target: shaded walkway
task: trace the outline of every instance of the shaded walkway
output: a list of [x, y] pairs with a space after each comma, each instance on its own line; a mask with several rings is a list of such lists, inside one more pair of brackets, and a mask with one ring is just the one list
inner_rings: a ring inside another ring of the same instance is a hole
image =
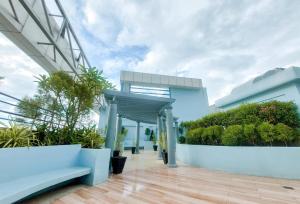
[[[179, 168], [168, 168], [162, 164], [162, 161], [156, 160], [156, 153], [148, 151], [139, 155], [129, 155], [125, 172], [121, 175], [111, 177], [107, 183], [94, 187], [80, 186], [72, 192], [66, 194], [55, 200], [55, 204], [72, 203], [131, 203], [136, 203], [140, 204], [147, 203], [171, 203], [173, 204], [186, 203], [270, 203], [275, 204], [300, 203], [300, 181], [286, 180], [238, 175], [185, 166], [179, 164]], [[283, 186], [293, 187], [293, 190], [283, 188]]]

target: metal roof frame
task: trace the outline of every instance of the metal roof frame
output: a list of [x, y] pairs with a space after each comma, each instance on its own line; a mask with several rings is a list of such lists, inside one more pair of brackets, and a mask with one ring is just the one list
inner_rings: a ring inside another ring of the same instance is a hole
[[105, 99], [108, 101], [112, 101], [116, 102], [117, 106], [117, 112], [121, 117], [129, 119], [134, 121], [152, 124], [156, 124], [157, 120], [157, 116], [162, 112], [162, 110], [171, 105], [176, 100], [172, 98], [159, 97], [146, 95], [136, 94], [125, 92], [115, 91], [111, 90], [107, 90], [104, 94]]

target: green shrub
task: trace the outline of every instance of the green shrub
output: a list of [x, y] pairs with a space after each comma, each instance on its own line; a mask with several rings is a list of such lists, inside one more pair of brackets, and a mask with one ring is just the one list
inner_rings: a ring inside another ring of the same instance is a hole
[[222, 143], [223, 145], [232, 146], [239, 145], [240, 143], [240, 142], [244, 136], [243, 133], [243, 127], [240, 125], [233, 125], [228, 127], [224, 130], [224, 134], [222, 136]]
[[150, 128], [146, 128], [145, 131], [145, 135], [150, 135], [150, 130], [151, 132]]
[[234, 109], [233, 110], [228, 112], [231, 112], [230, 120], [228, 121], [228, 125], [232, 125], [237, 124], [241, 125], [250, 124], [258, 124], [262, 122], [263, 121], [262, 119], [258, 117], [258, 115], [260, 104], [253, 103], [251, 104], [245, 104], [240, 106], [240, 107]]
[[75, 129], [74, 133], [68, 137], [71, 137], [70, 142], [71, 140], [71, 144], [81, 144], [82, 147], [86, 148], [90, 148], [97, 149], [102, 148], [103, 145], [105, 140], [104, 139], [98, 132], [95, 126], [89, 126], [91, 127], [86, 127], [78, 129]]
[[184, 122], [179, 125], [187, 130], [186, 141], [188, 144], [227, 145], [290, 145], [288, 144], [296, 145], [300, 144], [299, 136], [300, 134], [298, 130], [300, 127], [299, 116], [297, 110], [297, 106], [292, 102], [287, 102], [272, 101], [264, 103], [259, 103], [245, 104], [233, 109], [224, 112], [214, 113], [197, 120]]
[[260, 104], [259, 117], [264, 121], [266, 121], [272, 124], [282, 123], [290, 127], [295, 128], [299, 127], [299, 116], [297, 112], [297, 107], [295, 103], [291, 102], [287, 102], [271, 101], [272, 102], [264, 103]]
[[204, 144], [202, 138], [202, 134], [204, 130], [203, 128], [196, 128], [198, 129], [194, 129], [187, 132], [186, 141], [187, 144]]
[[74, 130], [72, 136], [69, 131], [67, 127], [63, 127], [65, 128], [57, 128], [50, 130], [51, 129], [46, 129], [44, 133], [39, 132], [39, 135], [45, 134], [44, 139], [40, 142], [44, 145], [62, 145], [73, 144], [77, 144], [78, 139], [77, 138], [81, 137], [84, 131], [83, 129], [80, 130], [76, 129]]
[[[228, 126], [225, 130], [220, 126], [213, 126], [206, 128], [199, 128], [188, 131], [185, 140], [187, 144], [210, 145], [227, 145], [231, 146], [252, 145], [265, 145], [267, 144], [280, 146], [285, 145], [295, 145], [299, 146], [299, 131], [281, 123], [274, 125], [267, 122], [264, 122], [257, 126], [255, 124], [235, 125]], [[179, 137], [178, 142], [181, 143], [179, 140], [180, 139], [184, 140], [184, 137]]]
[[178, 143], [181, 144], [185, 144], [185, 142], [186, 138], [184, 136], [180, 136], [179, 138], [178, 136]]
[[165, 131], [161, 131], [160, 133], [159, 140], [159, 145], [161, 150], [163, 150], [167, 151], [168, 147], [167, 146], [167, 135]]
[[259, 125], [257, 129], [259, 134], [263, 141], [263, 142], [268, 143], [272, 146], [276, 136], [275, 132], [274, 125], [267, 122], [263, 122], [263, 123]]
[[36, 129], [35, 133], [40, 142], [41, 145], [60, 145], [77, 144], [81, 144], [82, 147], [87, 148], [91, 148], [95, 149], [100, 148], [104, 145], [104, 139], [97, 131], [95, 126], [86, 127], [74, 129], [73, 133], [71, 134], [67, 127], [61, 128], [50, 129], [45, 126], [38, 126]]
[[224, 127], [215, 125], [204, 129], [202, 133], [202, 141], [204, 144], [213, 145], [217, 145], [221, 144], [221, 137], [223, 132], [223, 128]]
[[179, 127], [178, 130], [179, 135], [181, 135], [185, 132], [184, 131], [183, 127]]
[[128, 129], [126, 129], [123, 125], [121, 129], [121, 130], [117, 135], [115, 143], [115, 150], [119, 150], [120, 152], [120, 154], [122, 154], [124, 149], [124, 144], [123, 146], [126, 135], [127, 137]]
[[286, 146], [296, 138], [296, 132], [290, 127], [284, 124], [280, 123], [278, 123], [275, 127], [276, 140], [280, 142], [285, 144]]
[[254, 124], [247, 124], [246, 126], [245, 124], [243, 128], [244, 132], [243, 131], [244, 135], [244, 136], [247, 144], [252, 145], [257, 145], [259, 142], [258, 134], [256, 128]]
[[236, 108], [229, 110], [225, 112], [214, 113], [197, 120], [184, 122], [180, 125], [190, 130], [200, 127], [205, 127], [214, 126], [214, 125], [227, 127], [231, 125], [238, 125], [253, 124], [258, 125], [264, 122], [268, 122], [272, 124], [282, 123], [292, 128], [296, 128], [300, 127], [299, 118], [297, 111], [297, 106], [292, 102], [288, 102], [270, 101], [272, 102], [260, 103], [255, 103], [242, 105]]
[[83, 148], [88, 148], [97, 149], [102, 148], [103, 145], [105, 140], [100, 134], [95, 131], [90, 131], [83, 134], [82, 137], [79, 142]]
[[16, 124], [17, 123], [10, 122], [8, 127], [6, 124], [2, 123], [0, 124], [5, 127], [1, 129], [0, 130], [0, 148], [19, 147], [28, 147], [32, 146], [39, 145], [39, 141], [38, 140], [33, 133], [30, 128]]

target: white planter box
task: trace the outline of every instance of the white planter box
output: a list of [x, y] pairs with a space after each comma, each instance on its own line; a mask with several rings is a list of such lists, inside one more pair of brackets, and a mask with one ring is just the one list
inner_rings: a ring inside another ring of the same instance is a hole
[[223, 171], [241, 174], [272, 177], [292, 179], [300, 179], [300, 147], [261, 147], [239, 146], [220, 146], [198, 145], [177, 144], [176, 151], [177, 159], [187, 164], [194, 166]]
[[110, 154], [110, 149], [88, 149], [82, 148], [80, 154], [80, 165], [90, 167], [92, 170], [91, 174], [84, 178], [84, 183], [91, 185], [95, 185], [103, 182], [107, 180], [109, 175]]

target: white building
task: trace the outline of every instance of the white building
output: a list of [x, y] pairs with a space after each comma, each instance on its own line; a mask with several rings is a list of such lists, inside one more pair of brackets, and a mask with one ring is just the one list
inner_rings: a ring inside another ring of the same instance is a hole
[[[126, 92], [140, 94], [153, 95], [159, 97], [167, 97], [175, 99], [173, 106], [173, 113], [174, 117], [178, 118], [178, 122], [197, 119], [209, 113], [208, 106], [208, 99], [206, 89], [202, 84], [202, 79], [179, 77], [145, 73], [126, 71], [121, 71], [120, 79], [121, 87], [121, 91]], [[125, 147], [132, 146], [136, 133], [136, 121], [124, 120], [122, 124], [128, 129], [128, 134], [125, 141]], [[156, 124], [149, 124], [141, 123], [141, 139], [140, 144], [143, 146], [152, 145], [144, 142], [148, 139], [144, 133], [146, 128], [150, 128], [156, 132]], [[107, 111], [104, 106], [101, 111], [100, 128], [105, 129], [106, 124], [107, 116]]]
[[286, 69], [282, 68], [277, 68], [269, 71], [233, 89], [229, 95], [217, 100], [215, 104], [216, 108], [223, 110], [227, 110], [238, 106], [245, 103], [261, 102], [265, 102], [274, 100], [283, 101], [291, 101], [295, 102], [298, 107], [300, 107], [300, 67], [291, 67]]

